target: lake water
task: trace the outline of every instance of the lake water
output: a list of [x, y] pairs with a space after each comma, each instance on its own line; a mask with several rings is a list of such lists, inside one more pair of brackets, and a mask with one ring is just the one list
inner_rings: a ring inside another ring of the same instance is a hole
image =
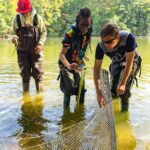
[[[41, 149], [38, 145], [42, 145], [48, 141], [50, 136], [55, 134], [59, 130], [63, 129], [81, 121], [90, 118], [94, 112], [97, 105], [93, 77], [93, 69], [95, 48], [99, 38], [93, 38], [92, 43], [93, 54], [89, 52], [90, 62], [87, 63], [86, 80], [86, 85], [87, 89], [84, 107], [79, 109], [76, 105], [75, 97], [72, 96], [70, 108], [66, 112], [63, 108], [63, 95], [59, 88], [59, 83], [57, 78], [59, 71], [57, 63], [59, 54], [61, 47], [61, 38], [53, 38], [48, 40], [45, 46], [44, 51], [45, 58], [44, 65], [45, 74], [44, 75], [44, 81], [45, 89], [43, 95], [37, 95], [36, 93], [33, 79], [31, 80], [30, 89], [30, 96], [26, 97], [22, 97], [22, 86], [18, 68], [15, 47], [9, 42], [1, 40], [0, 43], [0, 138], [7, 147], [13, 148], [13, 140], [17, 141], [18, 148], [34, 147], [30, 149]], [[118, 150], [150, 150], [150, 37], [138, 37], [137, 39], [139, 47], [139, 52], [143, 58], [142, 69], [142, 75], [139, 79], [139, 87], [133, 86], [132, 92], [132, 96], [130, 99], [130, 107], [128, 112], [120, 113], [120, 101], [118, 100], [114, 101], [115, 120], [117, 136], [117, 140]], [[110, 62], [109, 58], [105, 58], [103, 66], [107, 71]], [[0, 146], [0, 150], [5, 148]]]

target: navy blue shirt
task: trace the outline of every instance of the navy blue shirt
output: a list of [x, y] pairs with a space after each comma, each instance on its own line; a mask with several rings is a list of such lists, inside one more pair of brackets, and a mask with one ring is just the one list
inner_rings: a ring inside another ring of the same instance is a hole
[[[114, 62], [118, 62], [125, 61], [125, 54], [126, 52], [130, 52], [134, 51], [137, 47], [137, 45], [134, 34], [133, 33], [129, 33], [128, 37], [127, 38], [126, 45], [124, 46], [118, 47], [116, 51], [112, 51], [112, 52], [110, 51], [106, 53], [103, 52], [105, 51], [101, 48], [100, 44], [99, 42], [96, 48], [95, 58], [99, 60], [103, 59], [104, 55], [105, 53], [110, 59]], [[136, 52], [136, 58], [137, 56], [137, 50]]]

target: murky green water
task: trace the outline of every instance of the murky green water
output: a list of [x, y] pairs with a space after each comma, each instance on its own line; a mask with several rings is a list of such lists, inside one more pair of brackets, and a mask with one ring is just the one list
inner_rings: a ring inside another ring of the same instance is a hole
[[[18, 147], [22, 148], [26, 148], [45, 143], [49, 141], [51, 136], [55, 134], [58, 130], [63, 129], [73, 124], [89, 118], [95, 110], [97, 105], [94, 86], [93, 77], [94, 49], [99, 38], [93, 38], [92, 44], [93, 54], [90, 54], [90, 61], [88, 64], [88, 68], [86, 72], [86, 86], [88, 90], [86, 94], [86, 99], [84, 107], [76, 108], [76, 102], [74, 97], [72, 97], [70, 109], [63, 111], [63, 95], [59, 89], [59, 83], [57, 80], [59, 70], [57, 64], [58, 57], [61, 46], [61, 39], [56, 38], [54, 39], [49, 39], [46, 44], [45, 49], [45, 60], [44, 64], [45, 72], [44, 78], [45, 90], [43, 95], [36, 95], [33, 79], [31, 80], [30, 93], [31, 96], [25, 97], [22, 96], [22, 89], [21, 80], [17, 63], [15, 48], [10, 42], [0, 41], [0, 138], [11, 150], [13, 147], [13, 140], [18, 143]], [[132, 150], [136, 148], [138, 150], [150, 150], [150, 78], [150, 38], [138, 38], [139, 51], [143, 58], [142, 72], [142, 76], [139, 80], [139, 86], [138, 88], [134, 86], [132, 90], [133, 94], [130, 100], [130, 110], [126, 113], [121, 113], [119, 108], [120, 104], [118, 100], [114, 102], [115, 118], [117, 135], [118, 147], [119, 150]], [[106, 61], [102, 67], [108, 70], [109, 59], [105, 58]], [[0, 150], [5, 148], [0, 146]]]

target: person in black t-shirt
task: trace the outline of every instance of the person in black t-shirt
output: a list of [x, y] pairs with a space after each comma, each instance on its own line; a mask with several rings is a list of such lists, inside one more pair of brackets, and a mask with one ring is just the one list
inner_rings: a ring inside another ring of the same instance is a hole
[[[73, 95], [78, 95], [79, 91], [79, 88], [80, 76], [79, 72], [84, 68], [85, 64], [83, 60], [84, 59], [87, 61], [89, 61], [89, 59], [86, 55], [87, 46], [90, 44], [92, 29], [92, 22], [91, 11], [87, 8], [82, 8], [84, 9], [80, 9], [79, 13], [76, 18], [76, 23], [75, 25], [71, 27], [71, 29], [66, 33], [62, 42], [62, 49], [60, 53], [59, 61], [60, 73], [60, 77], [64, 79], [65, 78], [66, 79], [67, 77], [63, 77], [64, 75], [68, 75], [70, 72], [72, 76], [73, 74], [74, 81], [73, 85], [74, 83], [73, 91], [71, 87], [70, 89], [68, 88], [72, 86], [67, 81], [62, 81], [65, 82], [67, 87], [64, 87], [64, 89], [69, 89], [68, 91], [66, 90], [62, 90], [64, 93], [64, 107], [69, 106], [70, 100], [70, 96]], [[80, 98], [80, 102], [83, 103], [84, 101], [84, 92], [86, 91], [83, 84], [81, 95]], [[61, 73], [62, 69], [63, 71], [65, 68], [66, 73]], [[61, 85], [64, 86], [64, 84]]]
[[118, 27], [113, 23], [109, 23], [105, 25], [104, 26], [100, 32], [101, 42], [97, 44], [95, 56], [94, 73], [94, 79], [96, 88], [97, 98], [98, 102], [101, 106], [106, 104], [105, 100], [99, 87], [100, 73], [101, 66], [103, 61], [104, 54], [105, 54], [110, 58], [112, 62], [109, 67], [111, 76], [111, 87], [112, 97], [120, 97], [121, 101], [122, 111], [124, 111], [128, 110], [129, 100], [129, 99], [131, 95], [130, 91], [133, 81], [134, 78], [136, 78], [136, 75], [140, 67], [141, 61], [141, 59], [138, 53], [137, 49], [137, 45], [134, 34], [126, 31], [119, 31]]

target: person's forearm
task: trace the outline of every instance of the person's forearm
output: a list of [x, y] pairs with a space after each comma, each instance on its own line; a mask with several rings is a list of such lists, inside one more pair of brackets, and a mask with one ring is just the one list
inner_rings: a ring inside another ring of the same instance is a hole
[[67, 60], [64, 54], [60, 54], [60, 59], [65, 66], [69, 69], [70, 68], [70, 64]]
[[46, 29], [44, 29], [41, 34], [39, 41], [39, 44], [44, 45], [45, 42], [47, 38], [47, 33]]
[[100, 94], [98, 95], [102, 95], [100, 88], [100, 69], [96, 67], [94, 67], [94, 81], [97, 95]]

